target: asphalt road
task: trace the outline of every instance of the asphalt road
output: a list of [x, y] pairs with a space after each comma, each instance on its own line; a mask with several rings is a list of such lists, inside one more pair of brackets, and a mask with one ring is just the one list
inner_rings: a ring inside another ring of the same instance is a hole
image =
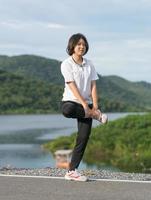
[[6, 177], [0, 176], [0, 200], [151, 200], [151, 183], [141, 183], [119, 182], [93, 181], [85, 182], [80, 182], [66, 181], [62, 179], [39, 178], [25, 177]]

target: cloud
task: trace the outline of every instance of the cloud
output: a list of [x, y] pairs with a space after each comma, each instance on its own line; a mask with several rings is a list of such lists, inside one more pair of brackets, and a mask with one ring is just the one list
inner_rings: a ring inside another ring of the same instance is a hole
[[55, 29], [61, 29], [65, 28], [65, 26], [61, 24], [49, 23], [47, 25], [48, 28]]
[[66, 27], [65, 26], [61, 24], [49, 22], [48, 23], [46, 22], [33, 22], [35, 21], [28, 22], [24, 22], [17, 20], [8, 20], [6, 21], [2, 21], [0, 22], [0, 26], [4, 26], [1, 28], [9, 27], [7, 28], [18, 29], [24, 29], [32, 27], [34, 28], [35, 25], [35, 27], [37, 26], [42, 27], [43, 25], [43, 28], [57, 29], [61, 29]]
[[113, 74], [120, 75], [132, 80], [147, 80], [151, 82], [149, 75], [151, 72], [150, 68], [151, 62], [150, 53], [151, 55], [151, 16], [150, 12], [151, 6], [151, 1], [147, 0], [126, 0], [96, 0], [92, 1], [82, 0], [73, 1], [65, 0], [60, 1], [40, 0], [0, 0], [0, 28], [1, 32], [0, 43], [0, 50], [2, 54], [12, 55], [21, 54], [34, 54], [57, 59], [62, 60], [67, 57], [66, 51], [66, 47], [69, 37], [74, 33], [80, 32], [86, 35], [90, 44], [90, 48], [87, 57], [93, 60], [98, 72], [104, 75]]
[[128, 79], [137, 80], [146, 80], [146, 79], [151, 82], [151, 79], [149, 75], [151, 72], [150, 64], [151, 62], [150, 51], [151, 53], [151, 40], [139, 38], [135, 39], [124, 39], [120, 40], [104, 41], [94, 45], [96, 49], [92, 52], [91, 50], [91, 56], [94, 61], [94, 63], [98, 72], [103, 75], [116, 74], [118, 74]]

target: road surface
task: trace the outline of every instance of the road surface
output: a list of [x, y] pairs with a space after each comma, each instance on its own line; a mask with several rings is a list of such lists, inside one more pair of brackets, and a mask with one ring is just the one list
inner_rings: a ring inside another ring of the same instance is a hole
[[55, 178], [32, 177], [0, 176], [0, 200], [151, 200], [151, 182], [129, 182], [103, 181], [99, 181], [91, 180], [88, 182], [79, 182], [67, 181], [63, 179]]

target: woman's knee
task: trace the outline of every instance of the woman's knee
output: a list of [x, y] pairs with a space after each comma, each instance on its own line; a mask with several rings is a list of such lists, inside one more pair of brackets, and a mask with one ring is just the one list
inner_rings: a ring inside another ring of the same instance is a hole
[[64, 103], [62, 106], [62, 112], [64, 116], [68, 118], [72, 117], [75, 111], [74, 105], [71, 103]]

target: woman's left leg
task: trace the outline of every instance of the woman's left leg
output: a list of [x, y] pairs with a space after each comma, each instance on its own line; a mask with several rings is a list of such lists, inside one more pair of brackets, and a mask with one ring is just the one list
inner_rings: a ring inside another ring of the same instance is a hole
[[86, 148], [89, 137], [91, 132], [92, 122], [92, 118], [79, 118], [77, 119], [78, 127], [78, 134], [76, 139], [76, 143], [74, 148], [72, 156], [69, 170], [73, 170], [77, 169], [82, 159], [84, 152]]

